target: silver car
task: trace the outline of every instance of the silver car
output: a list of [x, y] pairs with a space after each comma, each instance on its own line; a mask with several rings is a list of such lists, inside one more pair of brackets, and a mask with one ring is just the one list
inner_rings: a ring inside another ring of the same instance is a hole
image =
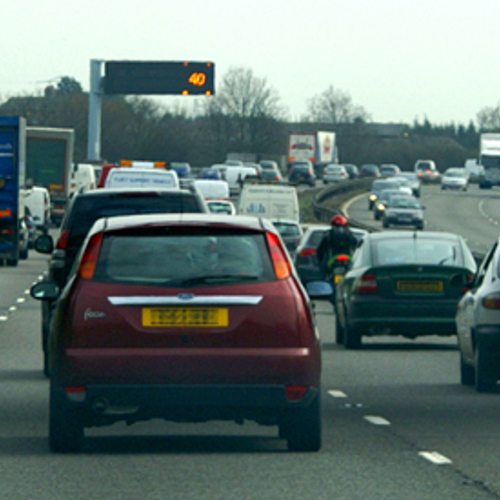
[[383, 228], [388, 228], [392, 225], [413, 226], [417, 229], [424, 230], [424, 208], [414, 196], [402, 195], [400, 196], [393, 196], [389, 199], [385, 210], [382, 217]]
[[500, 238], [494, 244], [484, 258], [475, 276], [470, 284], [465, 284], [467, 291], [458, 304], [456, 319], [458, 342], [460, 353], [460, 376], [462, 385], [475, 386], [478, 392], [487, 392], [495, 390], [500, 374]]

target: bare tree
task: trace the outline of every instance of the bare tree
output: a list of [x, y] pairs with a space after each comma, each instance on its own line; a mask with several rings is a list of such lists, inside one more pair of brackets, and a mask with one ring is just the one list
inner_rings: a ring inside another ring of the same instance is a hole
[[307, 103], [307, 108], [308, 112], [305, 119], [309, 121], [338, 124], [342, 124], [358, 122], [365, 122], [371, 119], [369, 113], [361, 106], [353, 104], [351, 96], [346, 92], [336, 89], [331, 85], [324, 92], [309, 99]]
[[495, 107], [486, 107], [480, 110], [477, 115], [477, 120], [478, 126], [480, 130], [489, 130], [491, 131], [496, 130], [500, 130], [500, 104]]
[[215, 97], [208, 102], [206, 115], [213, 119], [213, 129], [218, 141], [224, 141], [229, 149], [236, 151], [257, 152], [268, 146], [273, 128], [268, 126], [273, 123], [278, 123], [287, 117], [287, 111], [281, 103], [278, 92], [268, 84], [265, 78], [256, 77], [251, 69], [240, 67], [233, 67], [223, 76], [221, 85]]

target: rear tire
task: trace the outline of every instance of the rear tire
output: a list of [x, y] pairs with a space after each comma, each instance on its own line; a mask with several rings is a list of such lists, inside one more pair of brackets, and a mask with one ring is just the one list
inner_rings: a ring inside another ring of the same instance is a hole
[[496, 378], [493, 374], [491, 359], [481, 346], [476, 344], [475, 361], [475, 385], [477, 392], [492, 392], [496, 385]]
[[335, 310], [336, 318], [336, 344], [341, 345], [343, 345], [345, 341], [345, 331], [341, 324], [340, 323], [337, 312]]
[[66, 396], [62, 390], [51, 389], [50, 395], [49, 435], [49, 446], [51, 451], [57, 453], [78, 452], [82, 450], [84, 441], [84, 427], [80, 417], [76, 411], [68, 407]]
[[286, 435], [288, 451], [313, 452], [318, 451], [321, 447], [322, 438], [321, 425], [321, 398], [319, 393], [307, 408], [302, 408], [294, 410], [289, 410], [284, 422], [280, 426], [280, 435]]
[[360, 329], [348, 324], [347, 319], [344, 330], [344, 348], [351, 350], [357, 350], [361, 348], [362, 342], [362, 335]]
[[475, 371], [473, 366], [466, 364], [463, 358], [463, 354], [460, 354], [460, 380], [462, 385], [472, 387], [475, 383]]

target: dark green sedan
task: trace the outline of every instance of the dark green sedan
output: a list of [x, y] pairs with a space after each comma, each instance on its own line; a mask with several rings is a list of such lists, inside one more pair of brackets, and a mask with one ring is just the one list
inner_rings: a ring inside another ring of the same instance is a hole
[[337, 287], [335, 304], [337, 333], [337, 342], [349, 349], [357, 349], [361, 347], [363, 336], [398, 335], [413, 339], [420, 336], [429, 335], [451, 336], [456, 334], [455, 317], [458, 302], [476, 270], [476, 263], [470, 250], [462, 237], [452, 233], [420, 231], [383, 231], [383, 232], [367, 234], [353, 256], [350, 269]]

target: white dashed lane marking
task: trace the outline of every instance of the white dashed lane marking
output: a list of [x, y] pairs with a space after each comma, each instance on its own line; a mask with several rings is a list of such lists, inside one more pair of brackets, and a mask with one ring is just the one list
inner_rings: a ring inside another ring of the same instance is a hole
[[442, 455], [437, 452], [429, 452], [421, 451], [423, 452], [419, 452], [419, 455], [434, 464], [438, 465], [442, 465], [451, 464], [452, 462], [450, 459]]
[[343, 392], [339, 390], [331, 390], [327, 392], [329, 395], [335, 398], [347, 398], [347, 395]]
[[388, 426], [392, 424], [389, 421], [382, 417], [378, 416], [365, 415], [363, 418], [370, 423], [374, 425], [383, 426]]

